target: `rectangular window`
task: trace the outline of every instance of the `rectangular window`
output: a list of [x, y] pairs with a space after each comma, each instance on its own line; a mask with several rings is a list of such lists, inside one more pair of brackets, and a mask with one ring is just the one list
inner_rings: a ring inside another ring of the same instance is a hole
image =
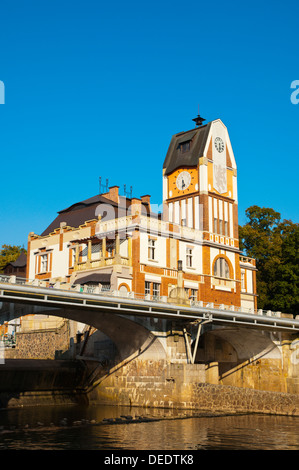
[[173, 222], [173, 205], [171, 202], [169, 205], [169, 222]]
[[187, 295], [189, 300], [193, 301], [197, 301], [197, 292], [199, 292], [195, 289], [187, 288], [185, 288], [185, 291]]
[[218, 233], [218, 226], [217, 222], [218, 222], [217, 218], [214, 218], [214, 233]]
[[146, 281], [145, 282], [145, 295], [150, 295], [151, 291], [151, 286], [150, 282]]
[[221, 219], [219, 219], [219, 234], [223, 235], [223, 220]]
[[153, 282], [153, 283], [149, 281], [145, 281], [145, 296], [151, 295], [152, 293], [152, 298], [155, 300], [159, 299], [160, 293], [160, 283]]
[[72, 248], [71, 251], [71, 266], [74, 266], [76, 261], [76, 248]]
[[188, 267], [192, 267], [192, 263], [193, 253], [192, 248], [187, 248], [186, 251], [186, 266]]
[[241, 290], [244, 291], [246, 290], [245, 279], [245, 272], [243, 271], [241, 271]]
[[224, 235], [227, 236], [228, 236], [228, 223], [226, 220], [224, 223]]
[[156, 299], [160, 296], [160, 284], [158, 283], [153, 283], [153, 298]]
[[154, 260], [155, 258], [155, 240], [150, 238], [149, 237], [148, 244], [148, 258]]
[[197, 290], [195, 289], [191, 289], [191, 293], [190, 297], [192, 301], [196, 301], [197, 299]]
[[46, 254], [42, 255], [41, 254], [41, 259], [40, 272], [47, 272], [48, 266], [48, 255]]

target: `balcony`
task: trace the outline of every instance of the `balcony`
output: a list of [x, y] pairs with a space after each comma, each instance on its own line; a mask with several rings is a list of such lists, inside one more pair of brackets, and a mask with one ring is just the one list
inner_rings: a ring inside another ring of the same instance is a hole
[[82, 271], [101, 268], [106, 267], [118, 265], [125, 266], [131, 266], [131, 261], [128, 257], [124, 257], [119, 255], [114, 255], [116, 256], [108, 257], [102, 257], [97, 259], [89, 260], [85, 260], [74, 264], [74, 271]]
[[249, 267], [256, 267], [256, 260], [252, 258], [242, 255], [240, 255], [240, 265], [243, 265]]
[[[115, 238], [108, 239], [104, 236], [101, 240], [97, 239], [97, 242], [93, 244], [92, 238], [81, 243], [78, 239], [72, 247], [73, 251], [73, 265], [72, 267], [74, 272], [105, 268], [106, 267], [121, 266], [128, 267], [132, 267], [132, 242], [131, 238], [120, 240], [119, 234], [115, 234]], [[126, 246], [121, 249], [121, 244], [126, 242]]]

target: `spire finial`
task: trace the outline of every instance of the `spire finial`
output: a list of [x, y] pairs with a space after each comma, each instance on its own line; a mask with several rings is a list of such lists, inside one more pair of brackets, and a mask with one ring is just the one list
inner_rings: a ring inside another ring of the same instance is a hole
[[198, 106], [198, 116], [196, 118], [192, 119], [196, 124], [196, 126], [201, 126], [204, 120], [205, 122], [205, 119], [200, 116], [199, 111], [199, 104]]

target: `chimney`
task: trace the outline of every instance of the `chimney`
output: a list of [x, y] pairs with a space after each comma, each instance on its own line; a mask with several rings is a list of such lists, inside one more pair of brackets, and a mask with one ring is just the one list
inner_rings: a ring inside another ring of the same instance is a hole
[[145, 206], [146, 204], [148, 205], [147, 212], [150, 212], [151, 209], [149, 208], [151, 207], [150, 204], [150, 200], [151, 196], [149, 195], [143, 195], [145, 196], [141, 196], [141, 201], [142, 205], [144, 202]]
[[109, 199], [117, 203], [119, 202], [119, 186], [111, 186], [113, 187], [109, 187], [109, 192], [107, 193], [101, 194], [108, 199]]
[[131, 201], [131, 213], [133, 216], [138, 215], [140, 216], [141, 214], [141, 208], [142, 210], [141, 204], [141, 200], [137, 198], [132, 198]]

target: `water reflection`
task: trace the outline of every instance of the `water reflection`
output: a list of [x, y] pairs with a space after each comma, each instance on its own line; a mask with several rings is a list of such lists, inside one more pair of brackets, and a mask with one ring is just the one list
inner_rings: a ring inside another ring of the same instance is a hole
[[[230, 449], [299, 450], [298, 426], [299, 417], [257, 415], [209, 416], [202, 415], [192, 416], [192, 413], [168, 410], [159, 410], [129, 409], [125, 407], [93, 407], [40, 407], [5, 410], [0, 411], [0, 449], [69, 450], [81, 449], [86, 450], [176, 450]], [[125, 424], [102, 424], [105, 418], [117, 418], [122, 415], [141, 416], [158, 419], [157, 421], [129, 423]]]

